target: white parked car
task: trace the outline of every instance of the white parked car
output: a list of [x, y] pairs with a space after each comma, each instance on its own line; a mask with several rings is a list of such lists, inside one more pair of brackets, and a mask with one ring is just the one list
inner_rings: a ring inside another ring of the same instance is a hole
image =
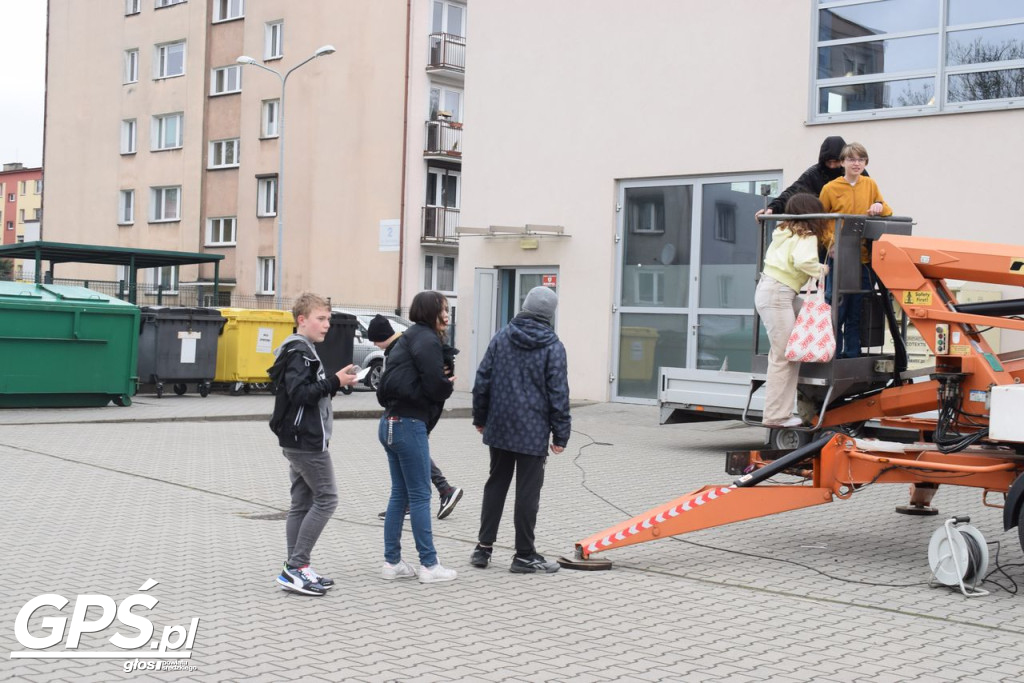
[[[384, 356], [383, 351], [367, 339], [367, 329], [370, 322], [377, 313], [334, 308], [333, 311], [354, 315], [357, 321], [353, 346], [353, 363], [367, 370], [363, 379], [364, 384], [368, 387], [376, 390], [382, 370]], [[396, 332], [402, 332], [413, 324], [410, 320], [388, 313], [380, 313], [389, 321]]]

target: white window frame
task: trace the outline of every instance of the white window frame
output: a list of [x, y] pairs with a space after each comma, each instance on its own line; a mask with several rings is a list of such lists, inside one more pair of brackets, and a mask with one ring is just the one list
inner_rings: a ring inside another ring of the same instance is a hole
[[265, 32], [264, 61], [269, 60], [283, 58], [283, 19], [265, 23]]
[[[183, 113], [177, 112], [152, 116], [151, 151], [162, 151], [174, 149], [180, 149], [183, 145]], [[172, 132], [176, 132], [174, 139], [167, 141], [167, 135]], [[176, 127], [175, 131], [168, 130], [173, 122]]]
[[272, 99], [262, 101], [261, 118], [261, 138], [274, 138], [279, 137], [280, 105], [280, 99]]
[[207, 218], [207, 226], [205, 246], [229, 246], [236, 245], [237, 235], [237, 217], [231, 216], [224, 217]]
[[262, 294], [275, 294], [276, 257], [258, 257], [258, 270], [257, 293]]
[[41, 179], [37, 179], [36, 181], [35, 179], [35, 194], [42, 194], [43, 182]]
[[[423, 283], [426, 290], [435, 290], [451, 296], [455, 296], [458, 285], [457, 268], [458, 264], [456, 255], [429, 252], [424, 254], [422, 262], [424, 275]], [[451, 289], [441, 289], [438, 282], [439, 262], [440, 259], [452, 260], [452, 275], [453, 285]]]
[[134, 189], [125, 189], [119, 191], [118, 208], [118, 225], [130, 225], [134, 224], [135, 216], [135, 193]]
[[[873, 0], [821, 0], [814, 7], [811, 29], [811, 72], [808, 108], [809, 122], [820, 123], [956, 113], [972, 111], [1024, 108], [1024, 96], [996, 99], [955, 102], [947, 102], [949, 79], [971, 74], [1024, 68], [1024, 60], [987, 62], [947, 66], [945, 60], [948, 48], [948, 34], [962, 30], [972, 30], [1024, 24], [1018, 16], [994, 20], [955, 25], [950, 24], [945, 0], [935, 0], [938, 28], [874, 34], [824, 41], [818, 41], [821, 11], [850, 6], [873, 6]], [[817, 78], [819, 49], [922, 36], [937, 36], [938, 48], [935, 52], [935, 63], [930, 67], [911, 70], [825, 78]], [[854, 86], [866, 84], [887, 84], [908, 80], [929, 78], [933, 81], [931, 99], [927, 102], [871, 109], [818, 113], [820, 90], [838, 86]], [[876, 7], [883, 11], [880, 3]]]
[[[150, 187], [150, 203], [151, 207], [150, 214], [150, 222], [155, 223], [180, 221], [181, 210], [181, 186], [159, 186], [161, 187]], [[165, 213], [167, 197], [172, 191], [174, 194], [174, 207], [172, 211]]]
[[[431, 8], [431, 34], [442, 33], [464, 37], [466, 34], [466, 19], [467, 9], [466, 4], [450, 2], [446, 0], [433, 0]], [[450, 31], [450, 10], [453, 6], [461, 11], [461, 19], [457, 34]], [[439, 8], [441, 11], [439, 16], [438, 12]]]
[[121, 121], [121, 142], [120, 153], [123, 155], [135, 154], [137, 151], [137, 119], [126, 119]]
[[16, 194], [12, 192], [8, 194], [8, 202], [15, 202], [16, 200]]
[[209, 144], [209, 149], [208, 168], [212, 169], [219, 168], [233, 168], [239, 166], [240, 138], [232, 138], [228, 139], [211, 141]]
[[213, 20], [214, 23], [233, 20], [244, 17], [244, 0], [215, 0]]
[[233, 65], [211, 69], [211, 73], [210, 92], [211, 96], [230, 94], [241, 92], [242, 86], [242, 65]]
[[258, 179], [258, 196], [257, 217], [271, 217], [277, 215], [277, 175], [262, 177]]
[[[154, 79], [163, 79], [184, 76], [186, 69], [185, 67], [187, 54], [186, 43], [185, 39], [156, 45], [155, 49], [154, 72]], [[173, 72], [168, 69], [169, 58], [172, 52], [180, 46], [181, 54], [181, 69], [177, 72]]]
[[136, 48], [124, 51], [124, 84], [134, 83], [138, 81], [139, 69], [139, 50]]
[[125, 15], [128, 16], [141, 13], [141, 0], [126, 0], [125, 5]]
[[188, 0], [155, 0], [155, 8], [157, 9], [165, 7], [174, 6], [172, 5], [182, 4]]
[[[147, 269], [147, 274], [146, 279], [154, 287], [154, 294], [158, 291], [161, 285], [168, 285], [168, 288], [163, 290], [164, 294], [178, 294], [180, 271], [180, 266], [174, 265], [170, 266], [156, 267]], [[170, 280], [170, 282], [165, 282], [165, 280]]]

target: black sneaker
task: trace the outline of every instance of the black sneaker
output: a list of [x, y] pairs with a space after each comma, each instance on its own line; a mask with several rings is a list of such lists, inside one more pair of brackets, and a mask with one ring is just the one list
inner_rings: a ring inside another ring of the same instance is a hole
[[[386, 519], [386, 510], [378, 513], [378, 519], [382, 521]], [[410, 517], [409, 511], [407, 507], [404, 518], [408, 521]]]
[[452, 487], [446, 495], [440, 497], [440, 505], [437, 517], [439, 519], [443, 519], [450, 515], [463, 495], [463, 489], [459, 487]]
[[549, 562], [542, 556], [534, 552], [532, 555], [522, 557], [518, 555], [514, 556], [510, 569], [511, 573], [534, 573], [538, 571], [542, 571], [546, 573], [553, 573], [558, 571], [560, 567], [557, 562]]
[[297, 568], [285, 564], [281, 573], [277, 578], [277, 582], [281, 587], [294, 592], [306, 595], [321, 596], [325, 594], [327, 589], [318, 581], [315, 573], [311, 571], [309, 566]]
[[470, 562], [472, 566], [480, 568], [486, 568], [489, 564], [492, 554], [493, 548], [486, 548], [478, 544], [475, 548], [471, 556]]

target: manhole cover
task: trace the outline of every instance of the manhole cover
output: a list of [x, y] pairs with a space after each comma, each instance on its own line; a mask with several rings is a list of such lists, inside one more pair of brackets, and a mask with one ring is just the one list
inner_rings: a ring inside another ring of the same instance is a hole
[[246, 518], [254, 520], [285, 520], [288, 515], [288, 511], [282, 512], [258, 513], [240, 513], [240, 515]]

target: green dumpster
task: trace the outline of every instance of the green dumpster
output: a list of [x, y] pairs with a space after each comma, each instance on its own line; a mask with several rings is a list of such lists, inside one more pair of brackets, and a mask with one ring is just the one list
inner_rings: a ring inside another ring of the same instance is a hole
[[112, 401], [118, 405], [129, 406], [136, 387], [137, 346], [140, 314], [136, 306], [82, 287], [8, 282], [0, 282], [0, 391], [0, 407], [62, 407], [103, 406]]

